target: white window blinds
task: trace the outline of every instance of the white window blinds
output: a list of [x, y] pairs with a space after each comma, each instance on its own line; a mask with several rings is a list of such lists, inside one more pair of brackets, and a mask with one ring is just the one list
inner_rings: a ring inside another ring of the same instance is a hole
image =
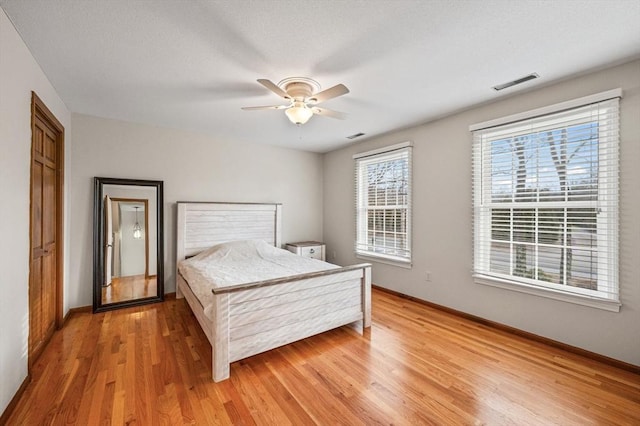
[[382, 149], [355, 155], [356, 221], [356, 236], [355, 251], [357, 255], [370, 256], [389, 261], [410, 264], [411, 256], [411, 144], [407, 142]]
[[474, 274], [476, 278], [495, 280], [505, 283], [617, 302], [618, 298], [618, 157], [619, 136], [618, 109], [620, 91], [613, 91], [584, 99], [586, 104], [574, 101], [534, 112], [528, 119], [518, 115], [516, 121], [492, 122], [491, 127], [473, 126]]

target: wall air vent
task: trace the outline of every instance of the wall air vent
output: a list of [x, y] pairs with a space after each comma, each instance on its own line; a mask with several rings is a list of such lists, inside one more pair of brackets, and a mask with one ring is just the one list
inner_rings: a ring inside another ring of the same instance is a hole
[[531, 74], [503, 84], [497, 85], [492, 88], [497, 91], [498, 91], [517, 85], [540, 77], [537, 73], [531, 73]]
[[346, 137], [347, 139], [351, 139], [351, 140], [365, 135], [365, 133], [360, 132]]

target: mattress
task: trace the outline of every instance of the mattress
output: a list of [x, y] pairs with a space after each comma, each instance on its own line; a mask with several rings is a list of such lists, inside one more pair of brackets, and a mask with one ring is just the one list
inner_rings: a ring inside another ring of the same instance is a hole
[[211, 290], [236, 285], [249, 283], [338, 268], [339, 266], [318, 260], [302, 257], [285, 250], [274, 247], [261, 240], [243, 240], [219, 244], [210, 248], [191, 258], [179, 262], [178, 271], [187, 282], [193, 292], [199, 300], [207, 317], [211, 319], [211, 310], [214, 296]]

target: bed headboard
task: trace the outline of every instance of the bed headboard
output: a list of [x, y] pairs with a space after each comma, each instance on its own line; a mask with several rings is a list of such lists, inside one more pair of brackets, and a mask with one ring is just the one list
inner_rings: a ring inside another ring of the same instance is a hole
[[281, 204], [237, 203], [198, 202], [177, 202], [177, 233], [176, 246], [177, 262], [194, 255], [214, 245], [230, 241], [252, 239], [260, 239], [277, 247], [281, 247]]

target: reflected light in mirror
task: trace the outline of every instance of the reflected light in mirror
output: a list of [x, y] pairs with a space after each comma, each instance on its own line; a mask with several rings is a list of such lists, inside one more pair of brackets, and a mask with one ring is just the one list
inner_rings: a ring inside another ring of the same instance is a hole
[[141, 237], [141, 226], [139, 225], [138, 216], [138, 208], [140, 208], [136, 206], [135, 208], [136, 210], [135, 214], [136, 218], [136, 221], [133, 230], [133, 237], [136, 239], [140, 239]]

